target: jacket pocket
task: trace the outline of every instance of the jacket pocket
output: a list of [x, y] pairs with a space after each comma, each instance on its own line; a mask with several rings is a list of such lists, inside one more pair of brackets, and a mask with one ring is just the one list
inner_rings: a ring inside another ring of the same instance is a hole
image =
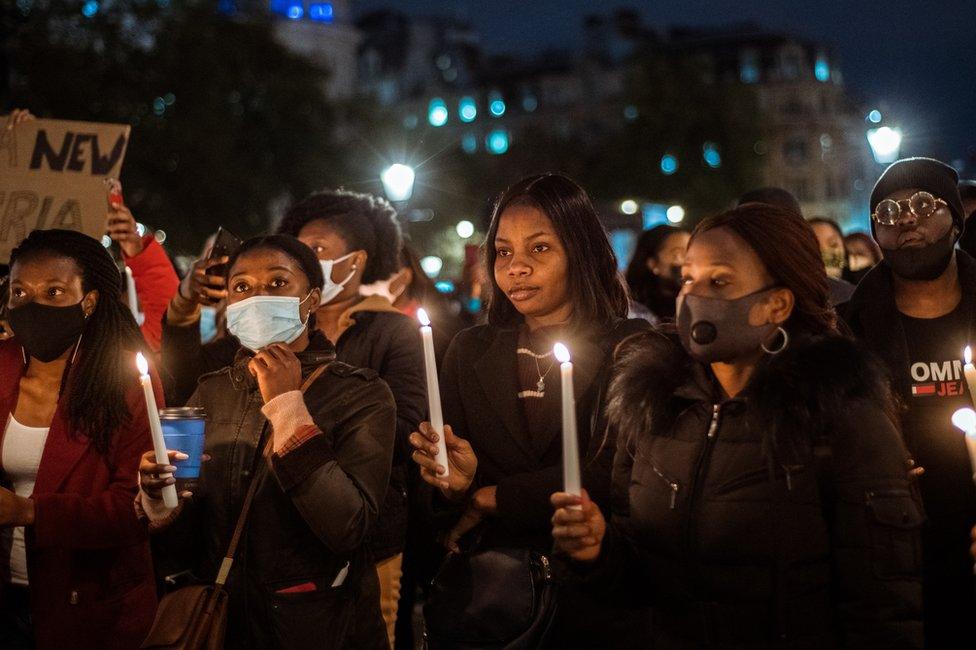
[[[661, 469], [653, 459], [648, 457], [640, 464], [645, 465], [649, 472], [641, 472], [641, 475], [649, 473], [651, 482], [664, 488], [667, 492], [667, 497], [669, 509], [674, 510], [677, 506], [677, 501], [681, 488], [680, 484]], [[641, 476], [638, 476], [638, 480], [640, 481]]]
[[294, 579], [268, 586], [268, 599], [273, 635], [276, 647], [300, 650], [304, 648], [313, 649], [344, 648], [354, 611], [354, 590], [347, 584], [340, 587], [330, 587], [332, 578]]
[[922, 553], [920, 537], [920, 529], [925, 519], [923, 511], [908, 489], [889, 489], [866, 492], [865, 497], [870, 535], [872, 558], [872, 566], [875, 576], [882, 579], [912, 578], [920, 575], [922, 564]]
[[[712, 497], [726, 497], [736, 492], [746, 491], [750, 488], [760, 485], [769, 485], [769, 468], [762, 467], [745, 472], [718, 485], [712, 491]], [[807, 465], [778, 465], [775, 470], [773, 476], [776, 481], [785, 483], [787, 492], [792, 492], [798, 477], [802, 477], [807, 471]], [[754, 494], [736, 495], [748, 500], [760, 500], [764, 501], [769, 499], [769, 492], [764, 488], [761, 492]]]

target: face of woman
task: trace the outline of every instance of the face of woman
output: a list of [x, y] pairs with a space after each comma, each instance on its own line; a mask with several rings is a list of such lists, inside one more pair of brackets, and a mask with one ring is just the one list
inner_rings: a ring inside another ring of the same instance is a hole
[[310, 287], [308, 278], [296, 261], [280, 250], [269, 248], [257, 248], [246, 252], [238, 257], [228, 275], [228, 304], [233, 304], [257, 296], [275, 296], [296, 297], [301, 301], [300, 312], [302, 319], [306, 320], [310, 311], [314, 311], [318, 306], [321, 289], [317, 287]]
[[[311, 248], [320, 260], [335, 260], [343, 257], [352, 252], [347, 241], [326, 220], [316, 219], [306, 224], [299, 232], [297, 238]], [[333, 265], [331, 274], [333, 282], [340, 282], [350, 277], [343, 290], [334, 300], [341, 300], [350, 295], [355, 295], [358, 291], [367, 256], [365, 251], [359, 250], [344, 260]]]
[[[734, 300], [770, 288], [773, 284], [773, 279], [754, 250], [742, 239], [729, 229], [720, 227], [700, 233], [689, 245], [682, 270], [683, 285], [679, 297], [690, 295], [727, 300]], [[769, 292], [767, 298], [754, 305], [749, 315], [749, 324], [757, 327], [771, 323], [779, 325], [787, 320], [792, 311], [793, 302], [792, 293], [787, 288]]]
[[668, 277], [671, 275], [671, 269], [676, 267], [680, 268], [683, 264], [686, 250], [690, 239], [690, 233], [684, 232], [678, 232], [670, 235], [665, 239], [656, 256], [648, 258], [647, 263], [649, 270], [656, 275]]
[[572, 307], [569, 301], [567, 255], [551, 221], [543, 212], [532, 206], [516, 205], [505, 209], [500, 218], [494, 244], [497, 254], [494, 266], [494, 276], [498, 285], [531, 327], [533, 323], [542, 326], [563, 323], [571, 317]]
[[841, 237], [834, 228], [827, 224], [821, 223], [813, 223], [812, 227], [818, 241], [820, 249], [823, 254], [844, 254], [844, 243]]
[[97, 303], [98, 291], [91, 291], [86, 294], [83, 289], [82, 272], [75, 261], [69, 258], [51, 254], [33, 257], [23, 261], [16, 262], [11, 269], [8, 308], [13, 309], [23, 306], [31, 302], [54, 307], [65, 307], [75, 305], [81, 302], [86, 314], [91, 314]]

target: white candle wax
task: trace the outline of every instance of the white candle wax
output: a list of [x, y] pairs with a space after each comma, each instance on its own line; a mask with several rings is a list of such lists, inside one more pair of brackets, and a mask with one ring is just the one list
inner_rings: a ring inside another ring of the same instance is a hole
[[562, 429], [564, 492], [574, 495], [581, 496], [581, 484], [574, 388], [573, 379], [573, 367], [568, 350], [564, 345], [557, 343], [554, 349], [554, 354], [560, 362], [562, 403]]
[[[143, 390], [146, 403], [147, 415], [150, 427], [156, 459], [158, 464], [170, 464], [160, 422], [151, 379], [148, 373], [148, 362], [140, 352], [137, 356], [137, 362], [140, 372], [140, 382]], [[167, 485], [162, 490], [163, 503], [166, 507], [172, 509], [178, 505], [178, 497], [175, 485]], [[171, 473], [160, 474], [160, 478], [168, 478], [173, 475]]]
[[138, 301], [135, 285], [132, 272], [130, 268], [126, 265], [125, 269], [126, 281], [126, 292], [128, 305], [133, 316], [138, 322], [139, 318]]
[[966, 346], [964, 353], [964, 358], [965, 362], [964, 369], [964, 374], [969, 393], [975, 409], [976, 407], [976, 367], [972, 362], [972, 355], [970, 346]]
[[974, 482], [976, 479], [976, 411], [970, 408], [961, 408], [954, 412], [951, 419], [952, 424], [964, 433], [966, 442], [967, 449], [970, 459]]
[[438, 435], [436, 462], [444, 468], [445, 472], [440, 476], [446, 478], [450, 472], [445, 438], [436, 362], [433, 343], [432, 331], [429, 318], [424, 309], [419, 309], [417, 314], [422, 326], [420, 330], [423, 344], [426, 380], [429, 408], [430, 425]]
[[976, 481], [976, 430], [971, 430], [966, 433], [966, 442], [971, 464], [971, 468], [973, 476], [973, 480]]

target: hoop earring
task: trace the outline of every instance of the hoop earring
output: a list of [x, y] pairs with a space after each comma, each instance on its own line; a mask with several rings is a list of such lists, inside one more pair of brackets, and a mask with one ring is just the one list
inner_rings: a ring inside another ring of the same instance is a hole
[[765, 343], [761, 343], [761, 349], [766, 353], [772, 355], [776, 355], [782, 352], [787, 348], [790, 339], [788, 333], [782, 326], [777, 327], [777, 332], [782, 336], [782, 342], [779, 348], [773, 350], [766, 347]]

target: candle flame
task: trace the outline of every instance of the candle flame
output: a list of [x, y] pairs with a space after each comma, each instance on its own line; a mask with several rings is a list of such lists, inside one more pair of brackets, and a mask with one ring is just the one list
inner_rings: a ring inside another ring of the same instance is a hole
[[136, 355], [136, 364], [138, 368], [141, 375], [148, 375], [149, 370], [149, 366], [148, 362], [141, 352]]
[[422, 326], [430, 326], [431, 322], [427, 313], [425, 309], [419, 308], [417, 311], [417, 317]]
[[964, 351], [964, 360], [966, 364], [970, 364], [972, 361], [972, 352], [971, 347], [967, 345]]
[[971, 408], [962, 408], [955, 411], [951, 418], [953, 425], [965, 433], [970, 434], [976, 433], [976, 412]]
[[561, 363], [565, 363], [570, 362], [571, 358], [570, 353], [568, 349], [564, 344], [560, 343], [556, 343], [554, 346], [553, 351], [555, 358]]

